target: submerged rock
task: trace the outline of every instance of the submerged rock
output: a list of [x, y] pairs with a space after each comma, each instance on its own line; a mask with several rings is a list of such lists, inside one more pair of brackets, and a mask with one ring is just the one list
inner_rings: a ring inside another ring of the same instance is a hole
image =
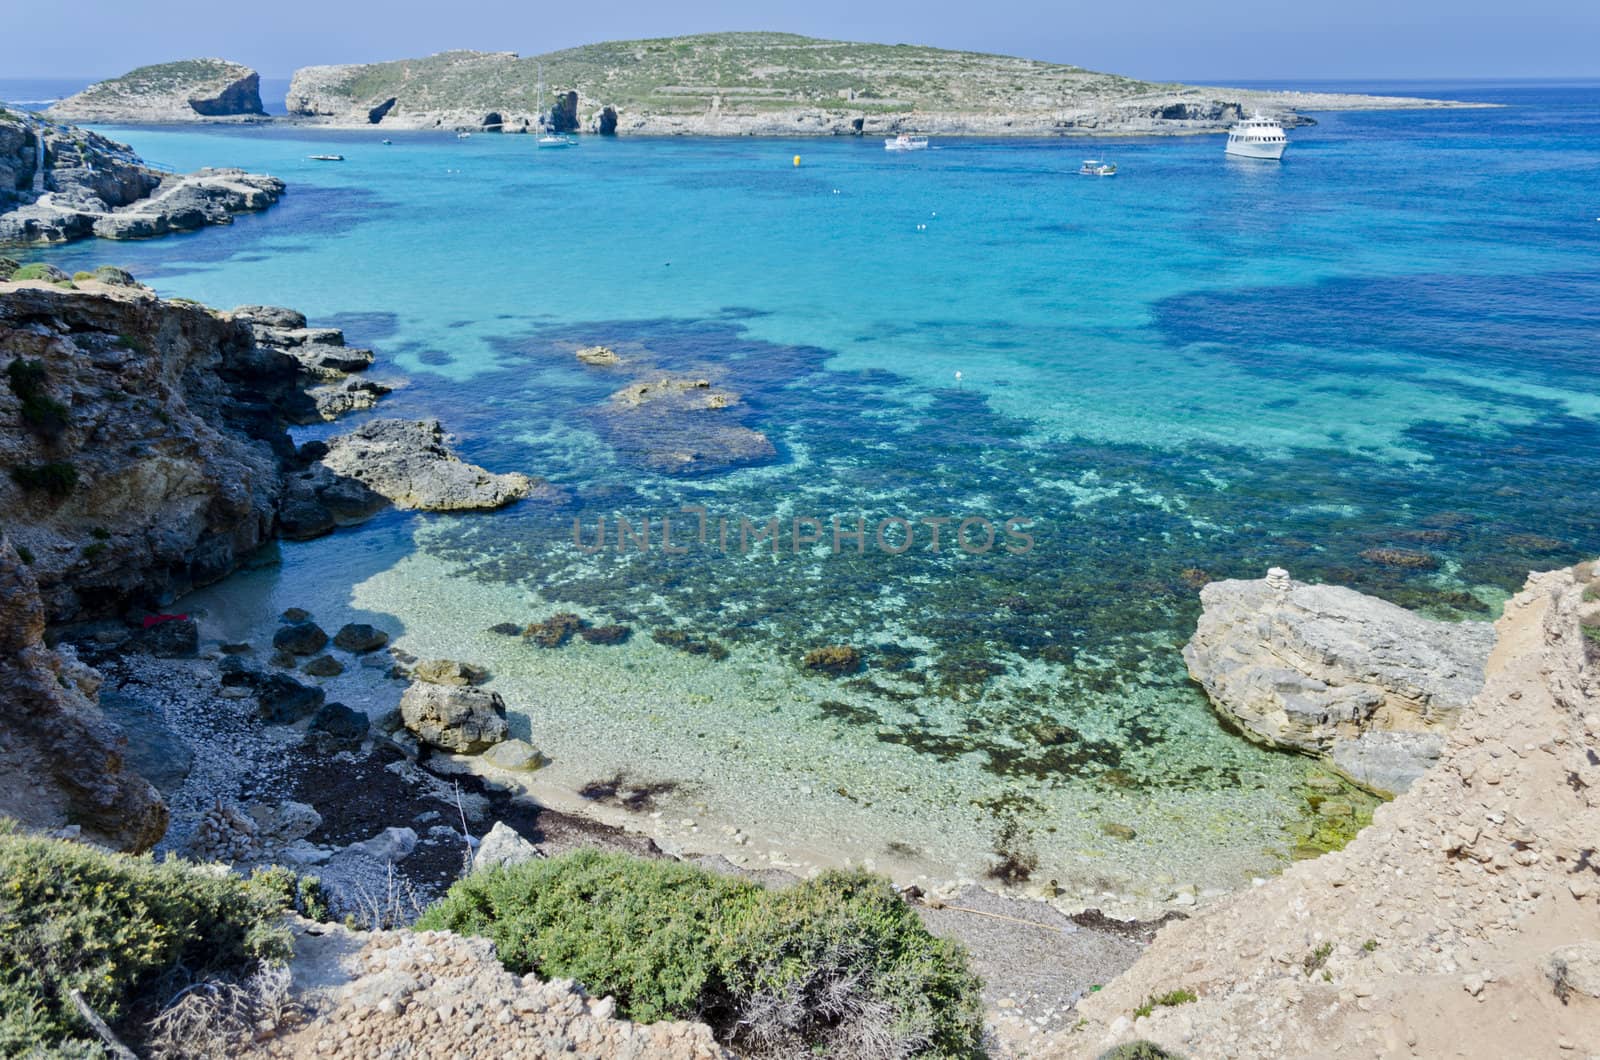
[[344, 672], [344, 665], [331, 655], [323, 654], [316, 657], [305, 663], [301, 670], [309, 675], [319, 677], [333, 677], [338, 676]]
[[328, 635], [312, 621], [299, 621], [279, 628], [274, 634], [272, 641], [275, 648], [293, 655], [314, 655], [325, 647], [329, 640]]
[[559, 647], [566, 643], [573, 635], [582, 631], [585, 624], [578, 615], [568, 612], [559, 612], [544, 620], [530, 624], [521, 632], [524, 638], [542, 647], [549, 648]]
[[453, 660], [429, 660], [417, 664], [412, 674], [416, 680], [438, 685], [463, 687], [477, 685], [487, 681], [490, 675], [484, 668]]
[[1203, 611], [1195, 633], [1183, 653], [1192, 677], [1204, 687], [1216, 709], [1254, 738], [1275, 746], [1332, 756], [1336, 764], [1345, 763], [1355, 778], [1387, 792], [1402, 790], [1438, 756], [1439, 739], [1482, 686], [1494, 630], [1488, 623], [1434, 621], [1347, 588], [1296, 583], [1276, 569], [1263, 581], [1216, 581], [1200, 592]]
[[319, 688], [306, 685], [284, 674], [258, 674], [246, 684], [254, 686], [258, 701], [258, 716], [268, 724], [291, 724], [315, 712], [325, 701], [325, 693]]
[[849, 645], [832, 645], [811, 650], [804, 658], [804, 666], [808, 669], [828, 674], [832, 676], [842, 676], [857, 673], [862, 667], [862, 657], [859, 650]]
[[333, 643], [339, 649], [353, 653], [366, 653], [383, 647], [390, 641], [388, 633], [369, 624], [363, 623], [350, 623], [342, 627], [334, 636]]
[[671, 474], [698, 474], [761, 463], [776, 458], [776, 449], [765, 435], [740, 423], [742, 401], [738, 394], [712, 386], [708, 379], [663, 378], [637, 382], [612, 394], [609, 402], [596, 413], [596, 419], [610, 442], [626, 459], [651, 470]]
[[504, 702], [498, 694], [474, 688], [449, 686], [417, 681], [401, 697], [400, 712], [405, 726], [426, 744], [454, 753], [475, 754], [483, 751], [508, 737]]
[[587, 643], [598, 645], [614, 645], [626, 642], [631, 636], [632, 631], [630, 626], [617, 624], [609, 624], [598, 626], [587, 626], [579, 630], [579, 636]]
[[586, 365], [597, 366], [610, 366], [620, 363], [621, 359], [615, 351], [606, 346], [592, 346], [578, 349], [575, 355], [578, 360]]
[[526, 741], [518, 739], [507, 739], [496, 744], [483, 753], [483, 761], [498, 768], [513, 771], [530, 771], [539, 769], [546, 764], [546, 759], [535, 747]]

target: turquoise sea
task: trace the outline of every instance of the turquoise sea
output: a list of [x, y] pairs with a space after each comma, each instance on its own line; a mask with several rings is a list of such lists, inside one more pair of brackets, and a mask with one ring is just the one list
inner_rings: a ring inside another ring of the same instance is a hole
[[[977, 875], [1010, 820], [1065, 890], [1158, 898], [1180, 883], [1226, 888], [1281, 865], [1310, 822], [1306, 760], [1262, 751], [1220, 727], [1178, 656], [1198, 614], [1197, 583], [1284, 566], [1300, 579], [1339, 582], [1443, 617], [1489, 619], [1529, 572], [1600, 553], [1600, 83], [1326, 85], [1504, 103], [1497, 109], [1316, 115], [1281, 165], [1225, 160], [1219, 138], [937, 142], [933, 151], [897, 157], [874, 140], [596, 141], [554, 152], [516, 136], [342, 132], [256, 128], [102, 130], [179, 170], [224, 163], [282, 175], [292, 190], [272, 211], [195, 235], [36, 252], [66, 269], [123, 264], [161, 291], [218, 305], [289, 304], [379, 350], [381, 373], [406, 377], [381, 416], [439, 415], [472, 461], [547, 476], [572, 500], [469, 517], [394, 515], [325, 540], [285, 546], [280, 567], [240, 577], [230, 622], [267, 625], [281, 606], [308, 603], [327, 626], [360, 614], [392, 628], [410, 652], [487, 661], [525, 733], [554, 759], [535, 785], [540, 797], [631, 820], [672, 847], [718, 847], [762, 863], [870, 862], [907, 877]], [[744, 398], [727, 416], [770, 437], [777, 455], [756, 465], [683, 476], [661, 473], [600, 409], [630, 380], [701, 377]], [[738, 521], [857, 518], [950, 517], [937, 553], [923, 524], [906, 552], [821, 546], [738, 552]], [[484, 631], [495, 622], [536, 620], [561, 609], [635, 629], [628, 644], [544, 649]], [[684, 553], [587, 551], [598, 521], [666, 516]], [[962, 518], [1029, 519], [1030, 551], [962, 552], [948, 537]], [[843, 678], [804, 670], [807, 650], [855, 644], [867, 667]], [[636, 812], [593, 797], [618, 772], [659, 792]], [[623, 367], [584, 367], [575, 348], [611, 345]], [[1112, 180], [1074, 175], [1091, 155], [1120, 165]], [[684, 505], [707, 509], [711, 533], [695, 541]], [[717, 519], [730, 518], [735, 542], [718, 547]]]

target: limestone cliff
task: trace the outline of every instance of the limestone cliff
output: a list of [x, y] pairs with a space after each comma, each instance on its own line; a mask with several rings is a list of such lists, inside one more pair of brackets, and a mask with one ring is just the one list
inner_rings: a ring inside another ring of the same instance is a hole
[[141, 67], [119, 77], [97, 83], [49, 108], [46, 113], [54, 119], [73, 122], [182, 122], [265, 116], [259, 90], [259, 76], [255, 70], [223, 59], [205, 58], [178, 61]]
[[1088, 1058], [1121, 1041], [1143, 1037], [1186, 1057], [1390, 1056], [1543, 1057], [1583, 1055], [1600, 1023], [1600, 865], [1594, 845], [1600, 830], [1600, 668], [1600, 582], [1589, 565], [1534, 576], [1504, 610], [1483, 688], [1449, 734], [1440, 763], [1397, 800], [1378, 809], [1372, 824], [1342, 851], [1295, 865], [1279, 877], [1165, 929], [1134, 967], [1078, 1006], [1086, 1023], [1037, 1055]]

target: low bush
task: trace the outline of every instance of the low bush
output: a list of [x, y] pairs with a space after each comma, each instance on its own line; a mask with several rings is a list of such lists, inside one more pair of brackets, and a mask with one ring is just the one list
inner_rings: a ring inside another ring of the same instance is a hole
[[1182, 1060], [1179, 1055], [1166, 1050], [1154, 1043], [1147, 1040], [1140, 1039], [1117, 1046], [1101, 1054], [1097, 1060]]
[[24, 264], [12, 274], [11, 279], [17, 282], [29, 280], [50, 280], [55, 278], [57, 270], [50, 266], [40, 263]]
[[8, 384], [20, 403], [22, 420], [31, 428], [49, 435], [58, 434], [67, 424], [70, 413], [66, 406], [48, 396], [44, 389], [47, 378], [47, 371], [42, 363], [18, 358], [8, 363], [6, 371]]
[[93, 1011], [114, 1025], [135, 1012], [151, 1011], [190, 979], [247, 975], [260, 961], [287, 958], [290, 939], [278, 916], [287, 907], [282, 880], [249, 881], [175, 860], [158, 863], [149, 858], [104, 853], [78, 844], [23, 835], [0, 819], [0, 1055], [93, 1053], [99, 1041], [78, 1013], [70, 995], [78, 991]]
[[1135, 1010], [1134, 1014], [1136, 1019], [1150, 1015], [1158, 1007], [1172, 1007], [1197, 1001], [1197, 996], [1193, 991], [1183, 988], [1179, 988], [1160, 995], [1151, 995], [1139, 1006]]
[[10, 474], [14, 481], [25, 490], [43, 492], [57, 498], [65, 497], [77, 486], [78, 474], [76, 467], [68, 462], [51, 462], [49, 463], [19, 465], [12, 468]]
[[695, 1018], [709, 1023], [721, 1038], [753, 1056], [966, 1057], [977, 1055], [982, 1025], [981, 984], [968, 968], [964, 951], [955, 943], [933, 937], [884, 879], [863, 873], [830, 872], [779, 891], [676, 863], [582, 850], [568, 856], [479, 872], [458, 883], [417, 922], [417, 928], [483, 935], [493, 940], [502, 961], [514, 972], [577, 978], [593, 995], [615, 995], [621, 1015], [640, 1021]]

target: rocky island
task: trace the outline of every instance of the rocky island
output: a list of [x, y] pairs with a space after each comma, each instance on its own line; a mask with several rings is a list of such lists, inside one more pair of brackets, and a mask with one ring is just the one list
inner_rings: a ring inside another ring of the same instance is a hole
[[51, 106], [46, 113], [55, 120], [66, 122], [184, 122], [262, 117], [266, 113], [259, 93], [259, 75], [252, 69], [223, 59], [200, 58], [140, 67], [121, 76], [98, 83]]
[[[656, 136], [873, 136], [915, 130], [925, 134], [991, 136], [1151, 135], [1220, 132], [1257, 109], [1293, 124], [1309, 124], [1305, 111], [1473, 106], [1431, 99], [1223, 88], [1146, 81], [1074, 66], [1008, 56], [928, 47], [825, 40], [784, 33], [735, 32], [598, 43], [537, 55], [461, 50], [386, 62], [303, 67], [295, 72], [286, 98], [288, 120], [342, 128], [437, 129]], [[146, 67], [95, 86], [51, 108], [50, 115], [66, 120], [143, 122], [263, 120], [255, 72], [222, 60], [204, 58]]]
[[296, 71], [286, 102], [291, 116], [338, 126], [584, 131], [601, 134], [718, 136], [881, 135], [907, 130], [944, 135], [1027, 136], [1219, 132], [1255, 108], [1289, 116], [1302, 109], [1378, 109], [1449, 106], [1436, 100], [1208, 88], [1146, 81], [1029, 59], [918, 46], [829, 41], [782, 33], [715, 33], [662, 39], [606, 42], [529, 57], [513, 53], [460, 51], [384, 63], [310, 67]]

